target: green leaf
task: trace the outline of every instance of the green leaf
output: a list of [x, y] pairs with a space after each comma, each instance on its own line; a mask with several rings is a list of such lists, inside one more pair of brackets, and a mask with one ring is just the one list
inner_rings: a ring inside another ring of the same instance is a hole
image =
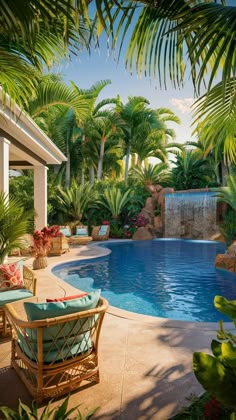
[[234, 410], [236, 409], [235, 391], [236, 383], [236, 376], [233, 370], [226, 367], [216, 358], [207, 354], [199, 352], [195, 352], [193, 356], [193, 370], [196, 377], [206, 391], [215, 396], [222, 404], [231, 409]]
[[214, 301], [214, 305], [217, 310], [226, 315], [230, 318], [234, 320], [236, 320], [236, 300], [234, 301], [232, 300], [230, 301], [225, 298], [221, 296], [215, 296]]

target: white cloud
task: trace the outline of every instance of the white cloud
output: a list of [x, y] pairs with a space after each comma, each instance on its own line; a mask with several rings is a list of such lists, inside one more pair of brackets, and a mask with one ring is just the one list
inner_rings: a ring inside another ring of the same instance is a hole
[[171, 104], [172, 105], [177, 108], [180, 112], [184, 114], [187, 113], [191, 113], [192, 110], [191, 107], [194, 101], [194, 99], [192, 98], [183, 98], [181, 99], [173, 98], [169, 100]]

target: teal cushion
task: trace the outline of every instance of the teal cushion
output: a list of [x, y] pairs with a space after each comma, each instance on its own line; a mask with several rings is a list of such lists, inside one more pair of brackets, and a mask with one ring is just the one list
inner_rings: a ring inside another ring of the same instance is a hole
[[26, 289], [17, 289], [15, 290], [9, 290], [1, 292], [0, 293], [0, 307], [1, 307], [6, 304], [9, 303], [23, 299], [28, 298], [33, 296], [31, 292]]
[[88, 236], [88, 231], [87, 227], [79, 228], [77, 226], [76, 231], [76, 235], [81, 236]]
[[108, 226], [106, 225], [102, 225], [99, 230], [98, 236], [99, 235], [106, 235], [107, 234]]
[[[67, 341], [66, 345], [63, 337], [55, 339], [57, 340], [45, 341], [43, 343], [43, 359], [44, 363], [57, 362], [66, 360], [72, 357], [78, 356], [88, 351], [92, 348], [92, 342], [90, 338], [89, 333], [79, 335], [71, 336]], [[26, 340], [24, 336], [18, 330], [18, 343], [22, 351], [33, 361], [37, 361], [37, 340], [31, 340], [30, 334], [33, 330], [28, 329], [29, 336]]]
[[71, 231], [69, 227], [67, 228], [61, 228], [59, 229], [60, 233], [62, 233], [64, 236], [69, 237], [71, 236]]
[[98, 291], [91, 292], [87, 295], [83, 297], [76, 299], [68, 301], [61, 302], [39, 303], [25, 302], [24, 305], [27, 316], [29, 321], [39, 320], [61, 316], [92, 309], [96, 307], [100, 296], [100, 290], [96, 290]]
[[[98, 316], [97, 315], [63, 323], [49, 327], [43, 329], [43, 359], [45, 363], [60, 361], [73, 357], [90, 350], [92, 346], [90, 335], [90, 331], [94, 326]], [[83, 297], [69, 301], [44, 303], [39, 304], [26, 301], [24, 305], [27, 316], [30, 321], [45, 319], [85, 311], [96, 307], [100, 296], [100, 290], [94, 291]], [[32, 360], [37, 360], [37, 328], [29, 329], [26, 330], [27, 337], [27, 341], [22, 335], [18, 335], [18, 342], [23, 352]], [[65, 337], [67, 337], [67, 343], [65, 344]]]

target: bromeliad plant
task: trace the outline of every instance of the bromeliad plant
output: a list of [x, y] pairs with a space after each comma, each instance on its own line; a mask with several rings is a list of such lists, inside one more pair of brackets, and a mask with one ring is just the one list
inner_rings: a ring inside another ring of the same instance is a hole
[[[220, 327], [217, 336], [217, 340], [212, 340], [211, 347], [213, 356], [202, 352], [195, 352], [193, 356], [193, 370], [197, 379], [203, 387], [206, 390], [220, 401], [222, 405], [231, 411], [230, 420], [236, 420], [236, 401], [235, 397], [236, 381], [236, 335], [231, 332], [225, 331], [223, 326], [223, 322], [220, 320]], [[223, 297], [217, 295], [214, 300], [214, 305], [218, 310], [232, 319], [235, 326], [236, 326], [236, 301], [229, 301]]]
[[[52, 401], [49, 402], [44, 409], [41, 415], [39, 414], [37, 406], [33, 400], [31, 408], [19, 400], [18, 410], [16, 411], [6, 406], [0, 406], [0, 413], [4, 414], [4, 419], [9, 420], [33, 420], [31, 419], [40, 420], [64, 420], [68, 419], [79, 420], [89, 420], [97, 409], [93, 409], [85, 415], [82, 415], [78, 408], [79, 406], [69, 409], [68, 408], [69, 398], [69, 394], [68, 397], [64, 400], [62, 404], [56, 407], [52, 408]], [[70, 416], [73, 414], [73, 417]]]

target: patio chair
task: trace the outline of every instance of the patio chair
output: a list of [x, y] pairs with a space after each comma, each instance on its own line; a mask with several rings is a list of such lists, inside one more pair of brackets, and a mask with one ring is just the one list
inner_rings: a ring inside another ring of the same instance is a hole
[[110, 227], [109, 225], [100, 225], [102, 226], [97, 226], [93, 227], [92, 234], [91, 234], [94, 241], [98, 241], [107, 240], [109, 239]]
[[0, 333], [5, 337], [10, 331], [6, 318], [5, 311], [5, 307], [4, 305], [11, 302], [29, 298], [35, 296], [36, 290], [36, 278], [32, 270], [27, 267], [23, 265], [23, 280], [24, 286], [18, 289], [4, 290], [0, 292]]
[[98, 295], [94, 297], [92, 293], [79, 299], [68, 300], [63, 302], [37, 304], [37, 298], [33, 298], [35, 302], [17, 302], [6, 305], [6, 313], [12, 328], [12, 353], [11, 365], [16, 371], [35, 400], [39, 403], [48, 398], [54, 398], [72, 391], [86, 384], [99, 383], [98, 351], [99, 337], [104, 316], [109, 303]]
[[52, 238], [51, 243], [51, 247], [49, 253], [49, 255], [61, 255], [64, 253], [70, 251], [69, 240], [64, 234], [62, 236], [54, 237]]
[[59, 230], [61, 234], [62, 233], [66, 238], [70, 238], [72, 234], [71, 229], [68, 225], [64, 225], [66, 226], [59, 226]]
[[88, 233], [88, 227], [86, 226], [76, 226], [76, 234], [70, 237], [70, 243], [73, 244], [81, 245], [85, 245], [93, 240], [93, 239]]

